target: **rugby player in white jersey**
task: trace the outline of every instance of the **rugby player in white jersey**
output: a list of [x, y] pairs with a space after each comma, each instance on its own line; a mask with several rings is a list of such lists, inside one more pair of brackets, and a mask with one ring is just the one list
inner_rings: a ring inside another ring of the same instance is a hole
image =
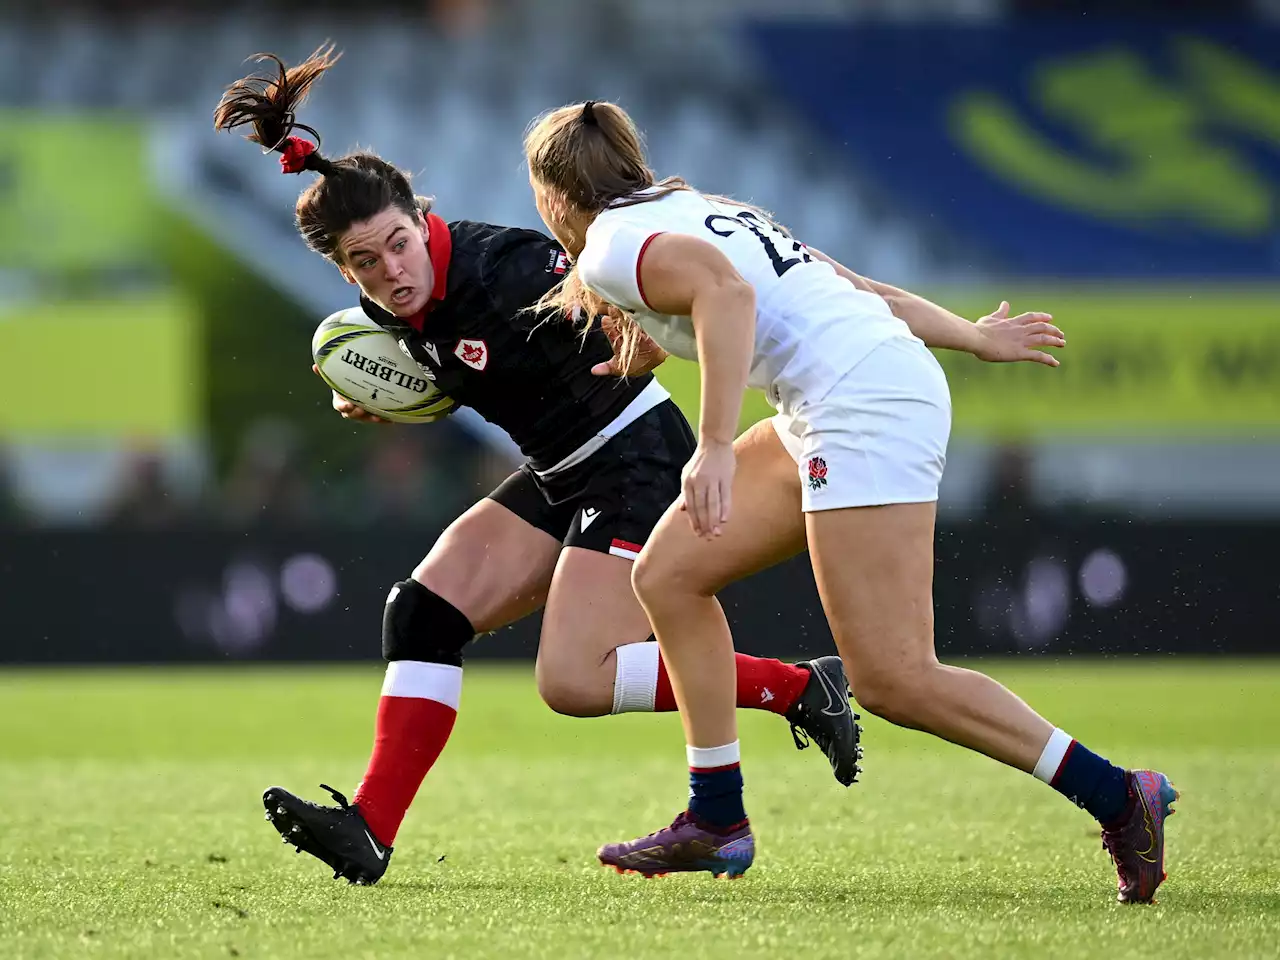
[[[1043, 313], [1008, 317], [1008, 304], [974, 324], [901, 290], [871, 281], [806, 247], [748, 205], [700, 194], [676, 178], [656, 183], [631, 119], [617, 105], [590, 101], [549, 112], [532, 125], [524, 143], [539, 214], [576, 263], [561, 287], [543, 299], [541, 306], [597, 312], [608, 304], [618, 308], [668, 352], [701, 363], [702, 401], [697, 450], [684, 469], [682, 498], [662, 517], [633, 568], [633, 585], [659, 640], [684, 723], [691, 780], [689, 806], [670, 825], [643, 839], [601, 847], [602, 863], [648, 875], [695, 869], [738, 876], [753, 862], [754, 839], [744, 810], [734, 700], [732, 639], [715, 594], [725, 585], [808, 547], [824, 606], [856, 699], [873, 714], [960, 744], [1040, 778], [1096, 817], [1118, 872], [1120, 901], [1149, 902], [1163, 878], [1164, 821], [1177, 794], [1162, 773], [1121, 768], [1086, 749], [997, 682], [977, 672], [938, 663], [933, 640], [932, 582], [935, 511], [952, 410], [945, 374], [925, 345], [957, 346], [990, 359], [1056, 361], [1042, 348], [1066, 346], [1062, 334]], [[779, 413], [734, 442], [742, 395], [747, 386], [762, 388]]]

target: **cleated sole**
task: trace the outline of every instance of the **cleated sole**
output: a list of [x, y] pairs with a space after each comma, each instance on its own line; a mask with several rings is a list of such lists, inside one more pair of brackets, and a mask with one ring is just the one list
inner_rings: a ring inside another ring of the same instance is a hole
[[635, 874], [648, 879], [660, 878], [668, 876], [669, 872], [665, 871], [653, 872], [651, 873], [631, 868], [624, 868], [615, 864], [601, 864], [612, 869], [619, 875]]
[[720, 862], [701, 862], [686, 869], [670, 871], [665, 870], [652, 872], [601, 862], [602, 866], [612, 869], [619, 875], [635, 874], [650, 879], [665, 877], [675, 873], [710, 872], [715, 880], [724, 877], [731, 880], [740, 879], [751, 866], [751, 862], [732, 861], [728, 863]]
[[322, 849], [305, 825], [295, 820], [283, 804], [284, 799], [273, 795], [269, 789], [264, 796], [264, 805], [275, 808], [274, 816], [269, 812], [267, 818], [280, 835], [282, 842], [295, 847], [295, 854], [306, 852], [320, 860], [334, 870], [333, 879], [344, 879], [351, 885], [371, 886], [376, 880], [371, 881], [365, 874], [359, 865], [345, 859], [333, 864], [317, 854], [315, 850]]
[[715, 878], [726, 877], [731, 880], [740, 879], [751, 866], [751, 862], [732, 862], [728, 864], [721, 864], [714, 868], [710, 867], [705, 868], [710, 871]]

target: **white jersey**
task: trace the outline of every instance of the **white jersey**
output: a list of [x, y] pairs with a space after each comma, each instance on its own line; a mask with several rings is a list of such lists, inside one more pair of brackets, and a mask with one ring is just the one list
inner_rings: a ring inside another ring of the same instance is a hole
[[582, 283], [607, 301], [632, 313], [643, 329], [671, 355], [697, 360], [696, 341], [691, 317], [656, 314], [646, 302], [640, 276], [640, 262], [649, 243], [663, 232], [691, 235], [715, 244], [755, 290], [757, 311], [754, 350], [748, 385], [764, 390], [773, 405], [820, 400], [858, 362], [885, 340], [911, 335], [905, 324], [894, 316], [882, 297], [855, 288], [826, 262], [813, 258], [803, 246], [749, 207], [711, 199], [691, 190], [678, 190], [654, 200], [610, 208], [600, 213], [587, 231], [585, 247], [577, 261]]

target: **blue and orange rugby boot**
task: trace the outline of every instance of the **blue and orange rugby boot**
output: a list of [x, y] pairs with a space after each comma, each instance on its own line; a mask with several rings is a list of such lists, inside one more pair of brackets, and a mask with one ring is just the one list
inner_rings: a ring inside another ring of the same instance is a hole
[[663, 876], [669, 873], [707, 871], [718, 877], [725, 875], [732, 879], [741, 876], [752, 864], [754, 857], [754, 839], [747, 821], [721, 831], [700, 822], [686, 810], [678, 815], [670, 826], [644, 837], [624, 843], [607, 844], [599, 848], [598, 857], [602, 864], [613, 867], [620, 873], [635, 872], [647, 877]]

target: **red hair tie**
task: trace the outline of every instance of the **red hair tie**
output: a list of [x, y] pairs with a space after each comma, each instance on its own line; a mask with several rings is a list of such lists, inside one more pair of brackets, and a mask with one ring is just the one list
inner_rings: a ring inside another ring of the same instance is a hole
[[313, 142], [299, 137], [291, 136], [286, 138], [280, 161], [283, 173], [299, 173], [306, 169], [306, 158], [316, 151], [317, 147]]

